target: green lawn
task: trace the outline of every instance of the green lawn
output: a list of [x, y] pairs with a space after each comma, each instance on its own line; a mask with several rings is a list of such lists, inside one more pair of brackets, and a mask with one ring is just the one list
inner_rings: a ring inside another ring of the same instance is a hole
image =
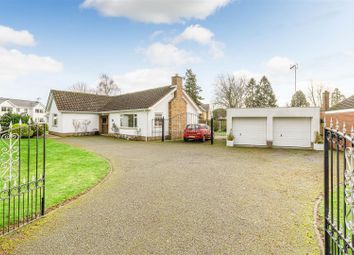
[[[85, 191], [100, 181], [109, 172], [109, 164], [104, 158], [92, 153], [63, 143], [57, 140], [51, 139], [46, 139], [46, 191], [45, 196], [46, 200], [45, 205], [46, 210], [51, 207], [55, 206]], [[36, 157], [36, 139], [31, 139], [29, 144], [27, 139], [21, 139], [21, 183], [36, 176], [36, 171], [39, 178], [42, 174], [43, 164], [43, 139], [38, 139], [38, 161]], [[20, 219], [39, 212], [40, 196], [41, 190], [33, 190], [33, 192], [25, 193], [18, 204], [18, 196], [15, 195], [10, 205], [11, 213], [11, 223], [15, 223], [19, 211]], [[2, 211], [8, 212], [8, 199], [4, 199], [0, 201], [0, 216], [3, 215]], [[9, 221], [6, 215], [4, 220], [0, 218], [0, 226], [6, 225]], [[28, 148], [30, 148], [30, 161], [28, 161]], [[0, 187], [4, 187], [4, 181], [0, 180]], [[5, 145], [1, 144], [0, 149]], [[17, 216], [13, 217], [14, 213]], [[6, 195], [6, 192], [2, 194]]]

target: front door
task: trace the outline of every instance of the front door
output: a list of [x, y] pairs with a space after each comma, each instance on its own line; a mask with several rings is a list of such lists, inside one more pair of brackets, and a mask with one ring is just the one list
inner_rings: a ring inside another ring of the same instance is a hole
[[100, 117], [101, 127], [101, 134], [108, 134], [108, 116], [102, 116]]

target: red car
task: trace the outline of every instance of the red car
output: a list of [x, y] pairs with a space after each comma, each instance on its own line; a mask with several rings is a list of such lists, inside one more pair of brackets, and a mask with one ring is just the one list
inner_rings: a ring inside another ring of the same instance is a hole
[[193, 140], [197, 140], [205, 142], [206, 140], [211, 138], [211, 131], [208, 125], [204, 124], [188, 124], [184, 130], [184, 141]]

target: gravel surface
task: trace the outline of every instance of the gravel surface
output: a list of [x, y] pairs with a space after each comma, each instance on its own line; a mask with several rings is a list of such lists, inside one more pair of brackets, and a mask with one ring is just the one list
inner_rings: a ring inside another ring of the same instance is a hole
[[72, 203], [59, 209], [47, 216], [46, 223], [35, 231], [35, 236], [22, 242], [16, 248], [13, 254], [68, 254], [319, 254], [312, 224], [312, 214], [314, 202], [322, 188], [321, 168], [322, 164], [322, 154], [310, 151], [245, 148], [227, 148], [222, 144], [212, 146], [208, 144], [192, 143], [126, 142], [107, 137], [62, 138], [61, 141], [76, 145], [98, 153], [111, 160], [113, 167], [112, 175], [103, 183]]

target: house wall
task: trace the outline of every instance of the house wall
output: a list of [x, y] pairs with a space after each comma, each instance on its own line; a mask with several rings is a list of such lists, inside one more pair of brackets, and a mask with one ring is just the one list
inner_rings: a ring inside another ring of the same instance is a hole
[[192, 103], [186, 96], [184, 98], [187, 103], [187, 124], [195, 124], [199, 123], [199, 116], [201, 113], [201, 111], [194, 105]]
[[[171, 93], [154, 106], [151, 109], [148, 113], [148, 136], [156, 136], [162, 133], [162, 127], [155, 127], [154, 122], [156, 112], [157, 113], [162, 113], [162, 116], [166, 119], [170, 118], [169, 117], [169, 102], [173, 99], [174, 95], [175, 94]], [[169, 125], [165, 125], [164, 130], [165, 131], [165, 135], [169, 134]], [[168, 122], [166, 120], [165, 124]]]
[[[99, 116], [98, 114], [86, 113], [62, 113], [62, 133], [69, 134], [82, 133], [86, 133], [88, 132], [93, 133], [99, 130]], [[74, 124], [74, 122], [76, 124], [76, 128]]]
[[343, 127], [343, 123], [345, 123], [347, 131], [348, 132], [350, 132], [352, 125], [354, 128], [354, 109], [350, 109], [348, 110], [337, 111], [327, 112], [325, 113], [326, 125], [328, 127], [329, 127], [331, 118], [332, 118], [334, 128], [336, 124], [336, 123], [337, 119], [339, 123], [339, 129], [342, 129]]
[[294, 117], [292, 118], [301, 117], [306, 117], [311, 118], [311, 141], [314, 142], [315, 138], [315, 132], [320, 132], [320, 108], [244, 108], [240, 109], [232, 108], [227, 110], [227, 132], [229, 133], [232, 128], [232, 119], [236, 117], [267, 117], [267, 142], [272, 143], [273, 139], [273, 122], [274, 118], [281, 117]]
[[[98, 130], [98, 125], [99, 115], [94, 113], [62, 113], [58, 110], [56, 104], [54, 99], [49, 110], [48, 123], [49, 132], [60, 135], [72, 135], [80, 133], [93, 133]], [[58, 114], [58, 125], [56, 126], [53, 125], [53, 114]], [[74, 120], [77, 125], [75, 129]]]
[[[32, 117], [34, 121], [36, 121], [41, 122], [46, 121], [46, 115], [45, 108], [42, 104], [38, 104], [36, 105], [32, 108], [30, 110], [30, 114]], [[37, 114], [36, 111], [37, 109], [42, 111], [42, 113], [38, 112]]]
[[[123, 112], [110, 113], [108, 119], [109, 121], [108, 126], [108, 130], [109, 134], [113, 134], [115, 133], [113, 129], [112, 128], [114, 123], [119, 129], [119, 134], [130, 136], [142, 136], [144, 137], [148, 136], [148, 112], [146, 111], [121, 111]], [[120, 115], [122, 114], [137, 114], [137, 128], [121, 127], [120, 124]]]
[[3, 107], [9, 107], [13, 108], [12, 111], [12, 112], [16, 112], [16, 106], [15, 106], [8, 101], [5, 101], [0, 104], [0, 115], [0, 116], [4, 115], [4, 114], [8, 112], [6, 111], [2, 111], [1, 107], [2, 108]]
[[[51, 104], [50, 108], [48, 112], [48, 130], [51, 132], [59, 133], [63, 133], [63, 130], [62, 125], [63, 127], [62, 115], [59, 111], [54, 100], [53, 100]], [[58, 125], [56, 126], [53, 125], [53, 115], [56, 114], [58, 115]]]

